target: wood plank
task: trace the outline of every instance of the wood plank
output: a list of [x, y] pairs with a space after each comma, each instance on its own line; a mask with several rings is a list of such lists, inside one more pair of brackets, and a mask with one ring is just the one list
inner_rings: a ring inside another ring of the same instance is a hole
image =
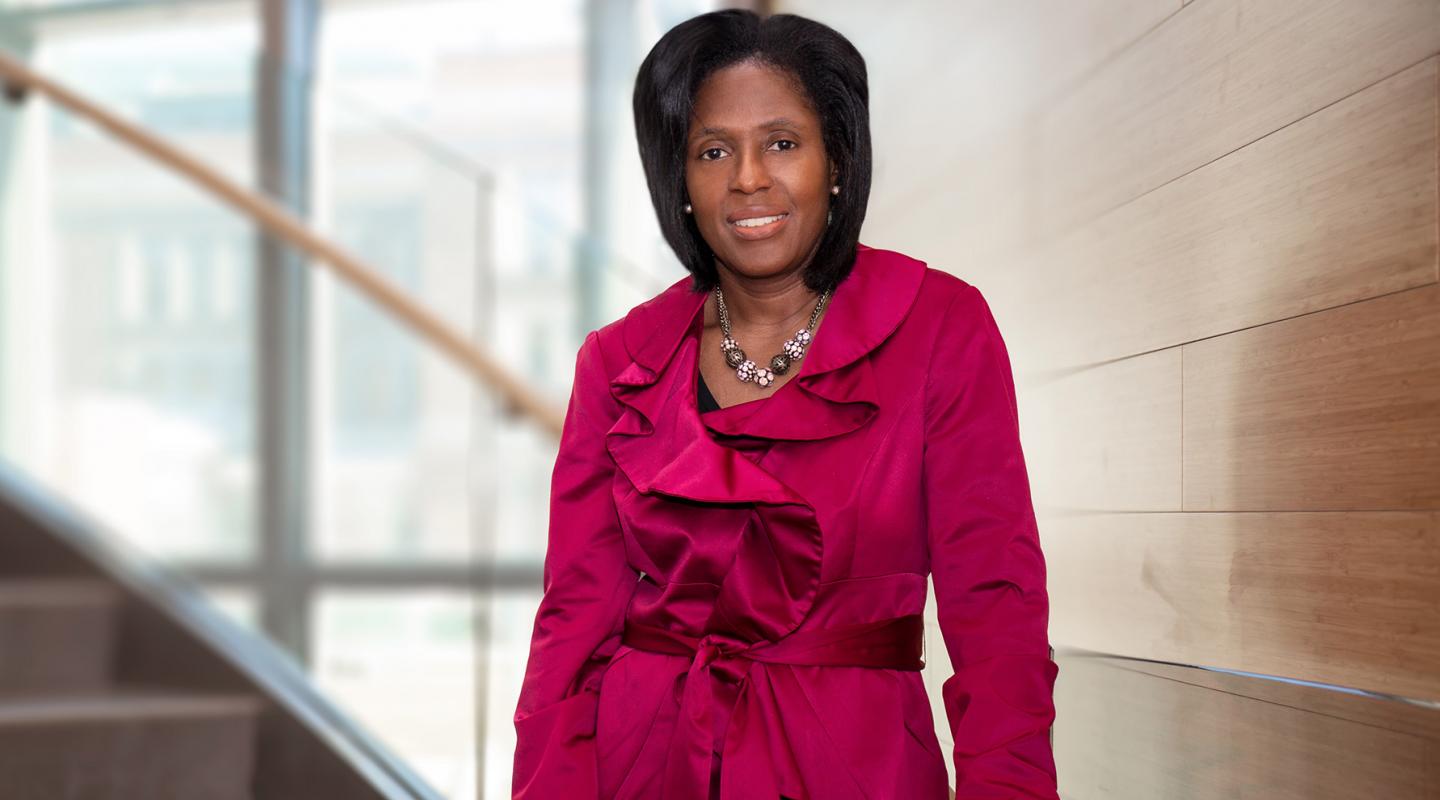
[[1437, 59], [1431, 58], [1125, 205], [1027, 258], [1019, 271], [1027, 277], [1030, 322], [1048, 345], [1040, 355], [1048, 366], [1084, 364], [1145, 352], [1434, 282], [1437, 278], [1437, 108]]
[[1181, 501], [1181, 362], [1178, 348], [1114, 362], [1043, 383], [1028, 383], [1019, 394], [1021, 433], [1037, 509], [1160, 510], [1179, 510]]
[[855, 44], [867, 60], [874, 159], [874, 182], [866, 222], [867, 237], [932, 261], [938, 267], [978, 277], [992, 265], [978, 258], [1024, 237], [1029, 229], [1023, 191], [1032, 161], [1029, 149], [1036, 113], [1180, 8], [1179, 0], [1013, 0], [1003, 3], [969, 1], [908, 5], [914, 13], [877, 14], [870, 0], [779, 2], [777, 10], [810, 16], [836, 28]]
[[238, 717], [255, 718], [263, 709], [263, 702], [254, 696], [170, 693], [153, 690], [124, 689], [115, 691], [48, 696], [10, 697], [0, 699], [0, 728], [25, 727], [55, 724], [92, 724], [106, 722], [154, 719], [180, 719], [194, 717], [231, 718]]
[[1183, 349], [1183, 510], [1393, 510], [1440, 509], [1440, 309], [1440, 285], [1432, 285], [1186, 345]]
[[116, 634], [116, 610], [121, 598], [116, 588], [99, 580], [22, 578], [0, 580], [0, 697], [13, 694], [57, 693], [95, 690], [108, 684]]
[[[946, 254], [951, 269], [985, 269], [980, 255], [999, 252], [1025, 238], [1030, 229], [1024, 189], [1033, 177], [1034, 114], [1075, 85], [1100, 64], [1132, 44], [1180, 7], [1174, 0], [1082, 0], [1060, 3], [1043, 0], [1022, 0], [1010, 2], [942, 4], [922, 14], [892, 15], [905, 23], [882, 41], [865, 36], [872, 72], [872, 85], [890, 90], [873, 92], [872, 122], [876, 153], [876, 192], [867, 215], [872, 227], [899, 242], [926, 243], [940, 236], [932, 251]], [[875, 25], [872, 5], [867, 3], [859, 10], [865, 22], [855, 28]], [[832, 13], [828, 2], [822, 20]], [[915, 102], [927, 96], [938, 102]]]
[[1208, 0], [1188, 5], [1096, 73], [1042, 117], [1036, 145], [1033, 222], [1041, 239], [1054, 237], [1416, 63], [1440, 51], [1440, 5], [1431, 0], [1376, 0], [1372, 2], [1291, 0], [1257, 3], [1241, 0]]
[[1407, 699], [1382, 697], [1335, 688], [1319, 691], [1313, 686], [1284, 679], [1258, 679], [1254, 676], [1233, 674], [1219, 669], [1125, 659], [1108, 659], [1115, 667], [1145, 673], [1167, 679], [1372, 726], [1440, 741], [1440, 708], [1434, 704]]
[[112, 606], [119, 601], [119, 592], [115, 587], [103, 581], [92, 579], [15, 578], [0, 580], [0, 608], [14, 607], [99, 606]]
[[1166, 798], [1233, 798], [1256, 800], [1336, 800], [1363, 797], [1419, 798], [1432, 796], [1440, 771], [1435, 740], [1121, 668], [1112, 660], [1062, 655], [1056, 686], [1057, 715], [1054, 746], [1062, 793], [1077, 800], [1116, 800]]
[[1337, 512], [1333, 513], [1080, 514], [1042, 518], [1041, 529], [1049, 570], [1052, 642], [1094, 651], [1253, 672], [1426, 700], [1440, 700], [1440, 594], [1435, 588], [1440, 571], [1440, 512]]
[[[1008, 130], [1076, 84], [1100, 64], [1126, 48], [1180, 8], [1178, 0], [1073, 0], [1062, 5], [1046, 0], [1012, 0], [1003, 4], [979, 0], [960, 0], [944, 3], [897, 3], [897, 13], [876, 14], [872, 0], [787, 0], [775, 4], [778, 11], [809, 16], [843, 33], [866, 58], [874, 132], [892, 131], [905, 138], [905, 148], [881, 148], [876, 155], [913, 154], [910, 145], [923, 144], [941, 149], [930, 152], [964, 156], [951, 150], [956, 141], [974, 142]], [[954, 112], [961, 126], [935, 125], [936, 112]], [[933, 98], [935, 102], [915, 102], [920, 98]]]
[[[205, 798], [209, 800], [243, 800], [264, 795], [252, 790], [260, 703], [242, 698], [159, 698], [57, 699], [46, 702], [7, 702], [0, 706], [0, 773], [6, 776], [6, 800], [41, 800], [93, 798]], [[322, 784], [310, 784], [308, 796], [338, 797]]]

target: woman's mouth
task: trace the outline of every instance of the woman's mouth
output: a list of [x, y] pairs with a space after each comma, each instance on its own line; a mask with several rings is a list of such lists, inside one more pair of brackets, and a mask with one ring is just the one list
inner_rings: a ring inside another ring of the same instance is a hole
[[747, 240], [763, 239], [773, 235], [782, 228], [788, 218], [788, 212], [776, 215], [757, 217], [738, 220], [729, 225], [738, 237]]

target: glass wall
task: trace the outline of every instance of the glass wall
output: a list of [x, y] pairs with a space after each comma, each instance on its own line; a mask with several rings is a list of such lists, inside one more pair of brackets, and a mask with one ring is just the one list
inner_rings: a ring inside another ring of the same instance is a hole
[[[0, 377], [0, 442], [4, 455], [104, 518], [157, 557], [236, 563], [255, 552], [256, 487], [254, 374], [254, 232], [249, 223], [194, 188], [69, 115], [38, 100], [3, 110], [5, 239], [0, 244]], [[157, 26], [103, 26], [31, 42], [32, 63], [247, 184], [252, 184], [257, 23], [251, 11]]]
[[[265, 267], [254, 227], [239, 215], [69, 114], [36, 100], [0, 109], [0, 456], [32, 473], [146, 553], [192, 577], [218, 606], [259, 635], [298, 629], [294, 653], [344, 710], [448, 797], [509, 797], [514, 711], [539, 594], [554, 440], [530, 424], [505, 416], [471, 377], [322, 267], [311, 271], [306, 306], [309, 407], [284, 411], [305, 420], [309, 473], [303, 522], [279, 540], [262, 529], [261, 448], [259, 271]], [[310, 222], [563, 408], [582, 331], [614, 318], [684, 275], [659, 237], [634, 145], [627, 94], [636, 66], [660, 32], [715, 3], [698, 0], [544, 0], [523, 4], [484, 0], [328, 1], [319, 7], [306, 174], [290, 177], [310, 195]], [[274, 100], [258, 87], [262, 3], [219, 1], [88, 4], [0, 2], [1, 47], [18, 40], [32, 64], [252, 188], [256, 186], [259, 107]], [[265, 567], [277, 546], [303, 554], [290, 592], [272, 593]]]

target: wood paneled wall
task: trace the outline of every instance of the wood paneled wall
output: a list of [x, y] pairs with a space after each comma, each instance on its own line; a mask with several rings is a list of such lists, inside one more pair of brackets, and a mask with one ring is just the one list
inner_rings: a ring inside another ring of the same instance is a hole
[[[876, 3], [802, 0], [773, 6], [826, 22], [853, 40], [869, 62], [877, 172], [863, 242], [908, 253], [975, 283], [990, 301], [1009, 346], [1020, 392], [1022, 434], [1048, 562], [1052, 636], [1060, 666], [1054, 741], [1065, 798], [1319, 798], [1440, 796], [1440, 254], [1440, 54], [1440, 0], [1040, 0]], [[927, 678], [934, 699], [949, 666], [936, 662]]]

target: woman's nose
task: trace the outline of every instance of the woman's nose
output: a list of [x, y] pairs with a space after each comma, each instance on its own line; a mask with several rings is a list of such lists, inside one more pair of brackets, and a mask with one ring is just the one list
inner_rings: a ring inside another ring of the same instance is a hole
[[743, 151], [735, 160], [736, 166], [732, 181], [733, 189], [749, 194], [769, 186], [770, 179], [762, 154]]

